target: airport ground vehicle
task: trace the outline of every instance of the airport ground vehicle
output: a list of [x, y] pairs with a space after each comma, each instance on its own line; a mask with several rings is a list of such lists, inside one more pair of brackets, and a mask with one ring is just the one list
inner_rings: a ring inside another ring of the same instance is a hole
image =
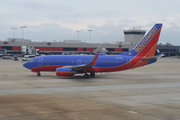
[[22, 57], [22, 61], [28, 61], [37, 56], [33, 55], [25, 55], [23, 59]]
[[11, 56], [4, 55], [2, 58], [5, 59], [11, 59]]

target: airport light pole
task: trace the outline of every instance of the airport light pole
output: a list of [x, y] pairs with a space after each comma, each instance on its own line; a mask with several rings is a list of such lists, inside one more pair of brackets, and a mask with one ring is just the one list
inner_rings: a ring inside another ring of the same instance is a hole
[[81, 31], [76, 31], [78, 34], [78, 41], [79, 39], [79, 32]]
[[20, 26], [21, 29], [22, 27], [22, 37], [24, 40], [24, 28], [28, 28], [25, 26]]
[[90, 29], [88, 30], [89, 32], [89, 41], [91, 44], [91, 32], [94, 31]]
[[15, 38], [15, 30], [18, 29], [18, 28], [11, 27], [13, 28], [10, 28], [14, 30], [14, 40]]
[[[54, 45], [56, 41], [57, 40], [53, 40], [53, 52], [54, 52]], [[54, 53], [53, 53], [53, 54], [54, 54]]]

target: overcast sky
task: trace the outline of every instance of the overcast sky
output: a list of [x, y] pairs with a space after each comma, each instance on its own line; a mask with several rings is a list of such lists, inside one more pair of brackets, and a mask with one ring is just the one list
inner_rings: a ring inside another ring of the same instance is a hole
[[54, 41], [73, 40], [78, 39], [78, 35], [77, 30], [81, 31], [79, 34], [79, 39], [83, 41], [89, 42], [89, 34], [88, 30], [92, 28], [91, 37], [91, 42], [102, 42], [111, 43], [114, 41], [124, 41], [124, 37], [123, 30], [128, 29], [135, 27], [140, 28], [144, 30], [149, 31], [155, 23], [163, 23], [163, 27], [160, 38], [160, 41], [169, 42], [175, 45], [180, 45], [180, 0], [0, 0], [0, 40], [6, 40], [6, 38], [14, 38], [14, 31], [10, 28], [13, 27], [18, 28], [15, 33], [15, 37], [22, 38], [22, 29], [19, 27], [23, 25], [28, 27], [24, 29], [24, 39], [30, 39], [34, 41]]

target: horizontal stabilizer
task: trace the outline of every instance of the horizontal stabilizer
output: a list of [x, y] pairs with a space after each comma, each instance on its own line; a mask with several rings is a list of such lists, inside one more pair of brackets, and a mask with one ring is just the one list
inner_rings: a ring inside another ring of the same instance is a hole
[[156, 58], [160, 57], [164, 55], [163, 54], [159, 55], [151, 57], [147, 57], [140, 59], [143, 61], [149, 61], [154, 59], [158, 59]]

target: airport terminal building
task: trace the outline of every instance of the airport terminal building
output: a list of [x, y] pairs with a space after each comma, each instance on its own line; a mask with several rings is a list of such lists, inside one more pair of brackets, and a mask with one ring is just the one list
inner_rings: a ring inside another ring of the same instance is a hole
[[[135, 47], [138, 43], [143, 37], [144, 36], [146, 31], [144, 30], [135, 29], [131, 29], [129, 30], [124, 30], [124, 40], [123, 42], [119, 41], [115, 41], [112, 43], [85, 43], [80, 40], [65, 40], [62, 42], [54, 42], [56, 41], [50, 42], [39, 42], [31, 41], [30, 39], [14, 38], [8, 38], [8, 39], [4, 41], [0, 41], [0, 49], [6, 49], [7, 51], [7, 53], [14, 54], [22, 54], [22, 47], [25, 46], [28, 48], [39, 49], [40, 54], [94, 54], [97, 50], [98, 47], [101, 47], [106, 49], [107, 50], [107, 54], [119, 54], [130, 50]], [[162, 53], [166, 54], [166, 56], [173, 56], [180, 55], [180, 46], [159, 45], [158, 45], [157, 48]], [[28, 52], [29, 51], [26, 51], [26, 55]]]

